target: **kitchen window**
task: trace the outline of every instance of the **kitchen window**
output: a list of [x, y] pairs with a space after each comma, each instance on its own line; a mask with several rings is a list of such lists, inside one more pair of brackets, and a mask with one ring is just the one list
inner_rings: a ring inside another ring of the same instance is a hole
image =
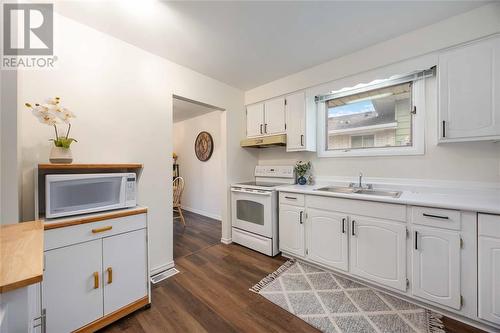
[[349, 88], [333, 91], [329, 94], [315, 97], [318, 104], [319, 144], [318, 156], [323, 157], [352, 156], [414, 155], [424, 154], [424, 116], [425, 110], [424, 79], [435, 75], [433, 69], [395, 77], [385, 80], [379, 80]]

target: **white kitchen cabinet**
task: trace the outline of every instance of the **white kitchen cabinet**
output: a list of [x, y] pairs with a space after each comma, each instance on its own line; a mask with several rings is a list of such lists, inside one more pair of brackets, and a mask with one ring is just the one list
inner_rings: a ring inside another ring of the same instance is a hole
[[94, 331], [148, 304], [149, 300], [149, 275], [147, 241], [147, 216], [144, 208], [122, 210], [120, 213], [96, 214], [79, 218], [74, 222], [70, 219], [65, 218], [63, 226], [45, 230], [45, 267], [41, 288], [42, 308], [46, 310], [46, 318], [47, 332], [70, 332], [85, 327], [85, 331]]
[[56, 333], [71, 332], [103, 316], [102, 260], [102, 239], [91, 241], [51, 250], [45, 252], [45, 268], [42, 285], [42, 307], [46, 309], [46, 331]]
[[263, 102], [258, 104], [255, 104], [247, 106], [246, 113], [247, 117], [246, 121], [247, 131], [247, 137], [253, 137], [260, 136], [264, 134], [263, 130], [264, 128], [264, 106]]
[[357, 216], [351, 216], [350, 245], [350, 272], [355, 275], [365, 278], [386, 286], [405, 291], [406, 289], [406, 228], [405, 224], [372, 218]]
[[291, 254], [303, 257], [305, 254], [305, 242], [304, 233], [305, 211], [304, 207], [287, 205], [281, 204], [279, 211], [279, 246], [280, 250]]
[[412, 242], [413, 240], [412, 253], [412, 260], [413, 264], [412, 275], [412, 295], [422, 298], [456, 309], [460, 309], [461, 305], [460, 260], [461, 255], [460, 236], [459, 232], [428, 227], [415, 226], [413, 229]]
[[286, 96], [285, 103], [286, 117], [287, 151], [316, 151], [316, 130], [315, 126], [316, 122], [316, 105], [314, 101], [311, 103], [307, 103], [305, 93], [303, 92], [300, 92]]
[[348, 270], [348, 218], [345, 214], [316, 209], [307, 209], [306, 234], [307, 258], [317, 263], [346, 271]]
[[103, 273], [104, 295], [104, 315], [107, 315], [145, 296], [148, 292], [147, 263], [146, 229], [138, 230], [106, 238], [103, 239]]
[[495, 323], [500, 325], [500, 216], [479, 214], [478, 219], [478, 277], [479, 286], [478, 295], [478, 314], [479, 318]]
[[282, 96], [281, 97], [266, 101], [264, 104], [264, 135], [270, 135], [281, 134], [285, 133], [285, 100]]
[[439, 55], [438, 68], [439, 123], [439, 142], [490, 140], [500, 138], [500, 75], [500, 37], [486, 39], [463, 46], [454, 48]]

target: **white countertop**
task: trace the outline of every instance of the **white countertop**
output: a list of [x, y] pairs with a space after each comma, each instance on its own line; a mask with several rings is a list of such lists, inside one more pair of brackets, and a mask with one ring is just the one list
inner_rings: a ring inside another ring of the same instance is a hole
[[[349, 194], [320, 191], [315, 190], [332, 184], [325, 183], [319, 183], [312, 185], [286, 185], [278, 187], [277, 190], [283, 192], [300, 193], [314, 195], [373, 201], [391, 203], [410, 205], [434, 207], [495, 214], [500, 214], [500, 191], [496, 190], [470, 190], [456, 189], [421, 188], [410, 186], [406, 189], [403, 186], [393, 187], [380, 186], [374, 185], [375, 189], [397, 190], [402, 192], [401, 196], [397, 198], [358, 194]], [[334, 185], [339, 187], [339, 184]]]

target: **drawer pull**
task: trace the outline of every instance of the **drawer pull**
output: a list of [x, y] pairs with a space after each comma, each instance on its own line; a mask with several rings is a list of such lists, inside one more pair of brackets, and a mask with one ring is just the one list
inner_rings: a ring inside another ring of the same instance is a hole
[[447, 216], [442, 216], [430, 214], [424, 213], [422, 215], [425, 217], [435, 218], [439, 219], [443, 219], [447, 220], [450, 218]]
[[111, 230], [112, 228], [112, 226], [108, 226], [100, 228], [92, 229], [92, 233], [99, 233]]
[[297, 197], [295, 197], [286, 196], [283, 198], [287, 199], [292, 200], [297, 200]]
[[94, 280], [94, 289], [98, 289], [99, 287], [99, 274], [98, 272], [94, 272], [93, 274]]
[[107, 269], [108, 277], [107, 283], [110, 284], [113, 282], [113, 274], [112, 267], [108, 267]]

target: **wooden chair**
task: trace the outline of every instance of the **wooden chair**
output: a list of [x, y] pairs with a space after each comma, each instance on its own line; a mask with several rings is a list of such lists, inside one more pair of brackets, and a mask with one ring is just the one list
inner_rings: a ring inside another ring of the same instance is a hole
[[185, 227], [186, 224], [182, 211], [181, 206], [181, 198], [184, 188], [184, 180], [182, 177], [178, 177], [173, 180], [173, 207], [174, 213], [176, 210], [179, 215], [180, 216], [174, 216], [174, 219], [179, 218]]

